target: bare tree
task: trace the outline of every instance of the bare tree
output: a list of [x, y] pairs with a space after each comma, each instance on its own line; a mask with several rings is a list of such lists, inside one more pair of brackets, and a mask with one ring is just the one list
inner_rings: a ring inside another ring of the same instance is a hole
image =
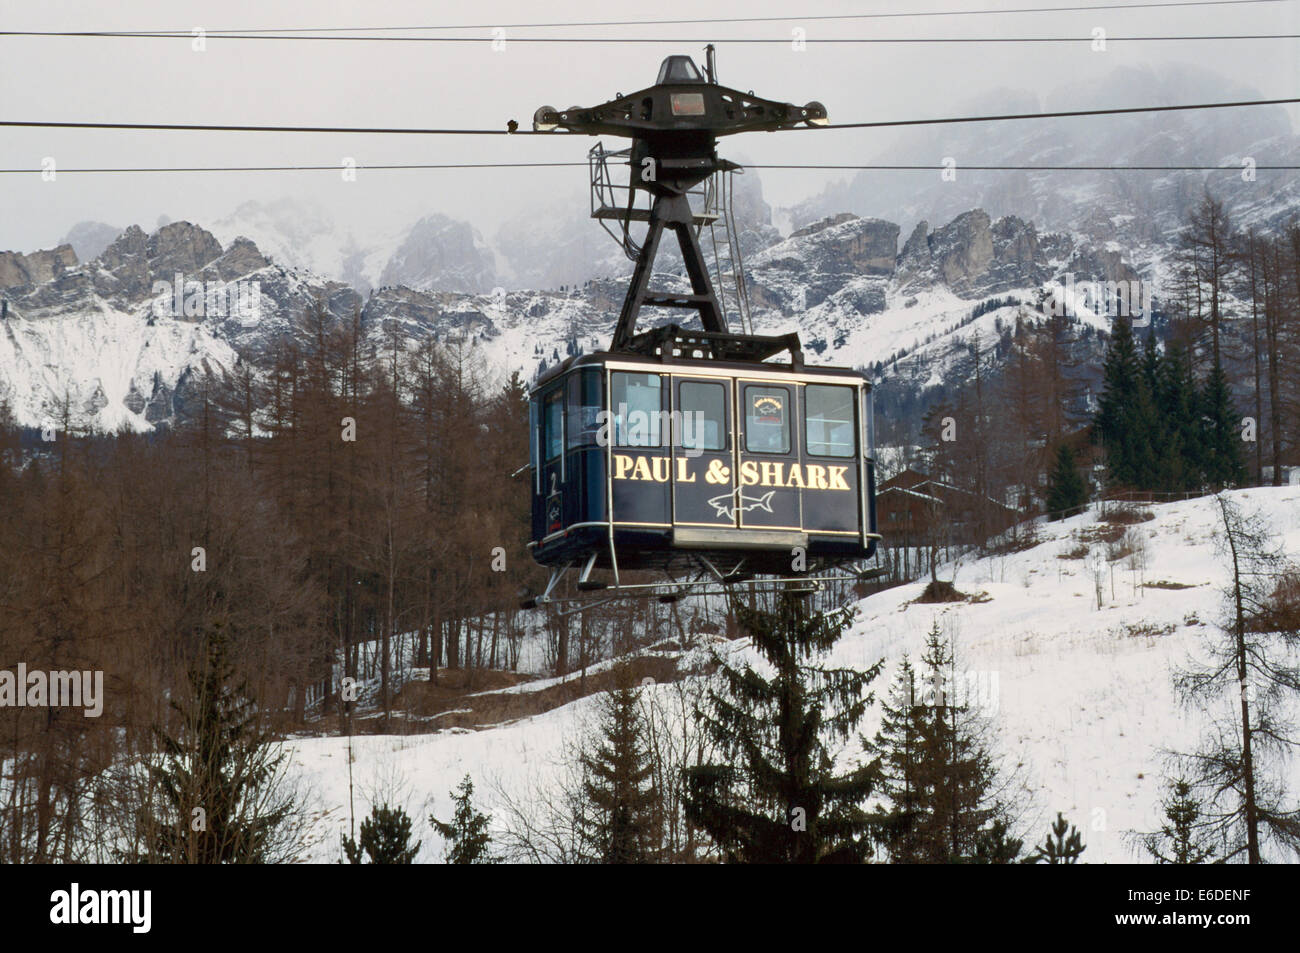
[[1210, 802], [1205, 811], [1212, 829], [1225, 842], [1224, 861], [1243, 855], [1250, 864], [1262, 863], [1262, 842], [1269, 840], [1300, 854], [1300, 811], [1284, 807], [1285, 789], [1280, 776], [1267, 771], [1297, 744], [1278, 704], [1300, 693], [1300, 670], [1293, 660], [1300, 641], [1293, 613], [1278, 611], [1279, 584], [1294, 573], [1261, 517], [1246, 514], [1222, 493], [1215, 497], [1222, 528], [1218, 541], [1221, 553], [1227, 558], [1231, 575], [1225, 594], [1226, 612], [1218, 636], [1207, 645], [1208, 661], [1180, 672], [1175, 682], [1185, 702], [1211, 703], [1236, 694], [1236, 716], [1216, 720], [1199, 750], [1189, 756], [1198, 784], [1209, 790]]

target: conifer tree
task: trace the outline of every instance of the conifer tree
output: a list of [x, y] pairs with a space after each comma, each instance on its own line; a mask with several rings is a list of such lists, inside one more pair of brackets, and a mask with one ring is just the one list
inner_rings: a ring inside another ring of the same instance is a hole
[[923, 811], [919, 774], [921, 741], [923, 734], [922, 709], [917, 700], [917, 676], [909, 658], [904, 655], [893, 684], [883, 706], [881, 725], [873, 741], [863, 743], [865, 749], [880, 756], [882, 768], [880, 792], [888, 801], [889, 806], [882, 813], [879, 836], [893, 863], [917, 863], [921, 856], [916, 829]]
[[1195, 795], [1192, 785], [1185, 777], [1170, 780], [1168, 793], [1161, 803], [1165, 821], [1158, 832], [1143, 835], [1141, 842], [1146, 851], [1161, 864], [1200, 864], [1214, 859], [1216, 851], [1204, 834], [1207, 822], [1201, 802]]
[[1200, 396], [1204, 480], [1213, 487], [1220, 488], [1241, 484], [1246, 477], [1240, 438], [1239, 418], [1234, 407], [1227, 377], [1221, 365], [1216, 362], [1205, 381]]
[[1006, 810], [996, 794], [1001, 780], [985, 738], [987, 723], [956, 690], [953, 654], [937, 618], [928, 634], [919, 674], [905, 658], [884, 709], [882, 725], [874, 739], [863, 746], [881, 758], [883, 775], [881, 789], [890, 803], [881, 816], [881, 839], [893, 863], [1007, 863], [1020, 853], [1021, 843], [1010, 836]]
[[470, 776], [466, 774], [456, 791], [451, 794], [455, 809], [452, 820], [448, 823], [441, 822], [435, 817], [430, 818], [431, 823], [442, 837], [448, 841], [447, 864], [489, 864], [495, 862], [488, 850], [492, 839], [489, 832], [490, 817], [477, 810], [472, 804], [473, 786]]
[[1073, 452], [1067, 444], [1063, 443], [1058, 447], [1055, 467], [1049, 478], [1049, 485], [1046, 503], [1048, 518], [1054, 520], [1070, 516], [1080, 512], [1087, 502], [1088, 496], [1087, 486], [1077, 467]]
[[1152, 436], [1157, 428], [1157, 420], [1152, 398], [1135, 344], [1129, 319], [1122, 315], [1116, 317], [1103, 371], [1104, 388], [1095, 422], [1097, 433], [1106, 451], [1109, 481], [1114, 485], [1143, 489], [1149, 488], [1154, 479], [1155, 462], [1152, 450]]
[[146, 856], [133, 858], [150, 862], [191, 863], [259, 863], [273, 860], [278, 830], [298, 808], [292, 796], [283, 792], [279, 783], [285, 757], [262, 726], [244, 683], [235, 684], [225, 627], [219, 621], [207, 628], [202, 659], [188, 672], [189, 698], [171, 703], [182, 718], [181, 731], [173, 737], [160, 728], [155, 730], [163, 748], [162, 762], [149, 768], [165, 807], [164, 816], [147, 819], [152, 832]]
[[981, 727], [970, 707], [956, 693], [953, 652], [937, 617], [927, 635], [926, 650], [921, 660], [925, 689], [919, 701], [921, 735], [919, 775], [923, 812], [917, 826], [923, 862], [940, 863], [957, 861], [974, 854], [976, 837], [983, 828], [1001, 816], [1002, 810], [995, 797], [996, 769], [981, 736]]
[[1175, 341], [1169, 343], [1166, 353], [1159, 363], [1156, 394], [1157, 411], [1162, 423], [1162, 438], [1159, 449], [1158, 488], [1166, 492], [1191, 491], [1201, 486], [1202, 454], [1201, 450], [1202, 436], [1198, 418], [1198, 396], [1189, 356], [1182, 344]]
[[342, 836], [342, 848], [350, 864], [361, 864], [367, 861], [371, 864], [411, 864], [421, 845], [419, 840], [413, 845], [409, 844], [412, 825], [411, 819], [402, 808], [383, 804], [373, 807], [370, 816], [362, 821], [359, 842], [348, 835]]
[[968, 861], [979, 864], [1008, 864], [1015, 863], [1023, 848], [1023, 840], [1011, 837], [1007, 820], [999, 818], [992, 821], [990, 825], [976, 834], [973, 853]]
[[1155, 330], [1150, 328], [1144, 341], [1142, 359], [1142, 382], [1150, 401], [1151, 415], [1151, 429], [1149, 436], [1152, 469], [1149, 489], [1162, 489], [1169, 479], [1171, 445], [1177, 441], [1179, 422], [1165, 413], [1162, 401], [1162, 390], [1165, 360], [1161, 355], [1157, 345]]
[[1059, 811], [1057, 820], [1053, 823], [1049, 834], [1045, 839], [1024, 862], [1032, 864], [1042, 863], [1055, 864], [1077, 864], [1079, 858], [1086, 848], [1082, 841], [1080, 832], [1066, 821]]
[[601, 709], [602, 721], [599, 738], [579, 758], [584, 775], [578, 824], [589, 856], [598, 862], [614, 864], [645, 863], [655, 859], [659, 839], [656, 797], [649, 784], [653, 769], [645, 743], [644, 725], [639, 708], [639, 691], [627, 685], [605, 695]]
[[726, 691], [710, 691], [709, 710], [700, 713], [704, 729], [729, 762], [701, 765], [686, 771], [685, 816], [713, 839], [729, 862], [772, 863], [859, 862], [869, 856], [875, 820], [862, 806], [880, 784], [879, 758], [839, 774], [834, 770], [832, 745], [850, 738], [873, 699], [867, 688], [879, 673], [882, 662], [863, 670], [833, 669], [809, 663], [810, 658], [828, 652], [852, 620], [850, 608], [820, 614], [794, 593], [779, 593], [771, 610], [747, 607], [734, 599], [732, 608], [738, 623], [771, 668], [770, 675], [749, 665], [739, 668], [724, 663], [720, 670]]

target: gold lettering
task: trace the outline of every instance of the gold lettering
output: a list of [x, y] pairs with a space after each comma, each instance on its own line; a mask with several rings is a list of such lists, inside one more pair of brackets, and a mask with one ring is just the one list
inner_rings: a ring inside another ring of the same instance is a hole
[[741, 485], [756, 485], [759, 481], [758, 465], [754, 460], [742, 461], [740, 468], [740, 481]]
[[784, 467], [782, 463], [770, 461], [763, 461], [761, 464], [761, 486], [783, 486], [783, 473]]
[[627, 455], [617, 454], [614, 456], [615, 470], [614, 478], [619, 480], [626, 479], [628, 472], [633, 468], [633, 458]]
[[705, 475], [706, 482], [713, 484], [722, 484], [730, 481], [730, 469], [720, 460], [715, 459], [711, 461]]
[[667, 457], [656, 457], [651, 460], [653, 471], [653, 477], [656, 482], [664, 483], [668, 482], [670, 473], [669, 460]]
[[850, 488], [843, 476], [847, 473], [848, 467], [844, 466], [829, 466], [830, 489], [835, 490], [849, 490]]
[[802, 489], [806, 487], [800, 464], [795, 463], [790, 466], [789, 476], [785, 485], [788, 487], [797, 487]]
[[677, 467], [676, 482], [681, 483], [692, 483], [696, 482], [696, 476], [688, 471], [688, 459], [680, 456], [677, 460]]
[[638, 457], [636, 460], [632, 478], [634, 480], [639, 480], [651, 482], [655, 480], [646, 457]]
[[825, 467], [818, 465], [808, 465], [808, 488], [824, 490], [828, 488], [825, 475]]

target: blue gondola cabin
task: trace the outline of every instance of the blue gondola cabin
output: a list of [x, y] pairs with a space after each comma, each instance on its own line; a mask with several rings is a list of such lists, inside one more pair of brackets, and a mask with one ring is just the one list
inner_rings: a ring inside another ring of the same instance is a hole
[[571, 358], [539, 380], [531, 394], [532, 552], [538, 562], [549, 567], [582, 566], [595, 557], [594, 567], [613, 570], [680, 569], [707, 561], [720, 571], [789, 575], [801, 550], [810, 568], [871, 558], [876, 548], [870, 385], [863, 374], [844, 368], [654, 359], [631, 354], [602, 353]]

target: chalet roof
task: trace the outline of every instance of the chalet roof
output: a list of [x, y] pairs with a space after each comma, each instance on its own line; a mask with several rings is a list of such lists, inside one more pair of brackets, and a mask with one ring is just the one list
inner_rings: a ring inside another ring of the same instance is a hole
[[[931, 488], [951, 493], [959, 493], [973, 498], [975, 494], [971, 491], [931, 477], [912, 468], [907, 468], [880, 484], [877, 489], [878, 496], [891, 491], [904, 492], [928, 502], [943, 502], [943, 497], [922, 491]], [[1009, 512], [1019, 512], [1016, 508], [992, 497], [985, 497], [988, 501]]]
[[889, 486], [877, 491], [878, 498], [890, 493], [895, 493], [918, 499], [930, 503], [934, 503], [943, 504], [942, 499], [910, 489], [898, 486]]
[[905, 488], [912, 488], [929, 480], [928, 475], [911, 468], [906, 468], [880, 484], [880, 489], [900, 487]]

